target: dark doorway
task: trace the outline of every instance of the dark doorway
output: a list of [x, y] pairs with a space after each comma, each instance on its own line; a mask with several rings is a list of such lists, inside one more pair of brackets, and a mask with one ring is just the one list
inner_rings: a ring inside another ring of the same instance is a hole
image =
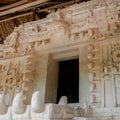
[[57, 102], [58, 102], [61, 96], [67, 96], [68, 100], [68, 103], [75, 103], [79, 102], [79, 59], [72, 59], [74, 60], [60, 61], [59, 64], [59, 69], [58, 84], [57, 98]]

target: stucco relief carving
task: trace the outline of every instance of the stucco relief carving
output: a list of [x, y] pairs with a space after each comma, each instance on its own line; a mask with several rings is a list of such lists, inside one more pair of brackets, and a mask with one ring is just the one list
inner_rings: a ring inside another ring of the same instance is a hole
[[[119, 65], [120, 63], [119, 63], [119, 60], [120, 60], [119, 58], [120, 51], [119, 51], [119, 45], [120, 43], [118, 42], [119, 43], [111, 42], [111, 43], [104, 45], [104, 46], [106, 46], [106, 48], [102, 48], [103, 50], [102, 54], [103, 54], [102, 61], [101, 61], [103, 65], [102, 69], [104, 70], [102, 71], [102, 77], [103, 77], [102, 84], [104, 86], [106, 87], [103, 89], [103, 91], [106, 91], [103, 93], [103, 97], [107, 97], [103, 102], [103, 106], [110, 106], [111, 105], [116, 107], [116, 106], [119, 106], [119, 102], [118, 101], [119, 101], [119, 95], [117, 91], [118, 91], [119, 87], [120, 84], [119, 84], [119, 69], [120, 69]], [[111, 87], [112, 89], [111, 91], [112, 93], [109, 93], [110, 91], [107, 90]], [[111, 102], [107, 102], [109, 100], [107, 99], [109, 97], [109, 99], [111, 99]], [[118, 86], [117, 88], [115, 87], [116, 86], [116, 82]], [[105, 57], [107, 55], [107, 57]], [[109, 96], [107, 97], [107, 95]], [[103, 47], [103, 46], [102, 46]], [[106, 50], [107, 50], [107, 51]], [[105, 51], [106, 51], [106, 52]], [[111, 98], [112, 98], [112, 99]], [[109, 103], [109, 104], [108, 104]]]
[[[101, 2], [102, 4], [96, 1], [92, 2], [90, 3], [92, 3], [90, 9], [85, 9], [87, 4], [84, 4], [83, 10], [81, 9], [81, 5], [74, 5], [69, 7], [62, 10], [59, 10], [48, 15], [45, 19], [38, 21], [33, 22], [24, 24], [15, 29], [13, 33], [9, 36], [7, 37], [1, 50], [1, 58], [3, 58], [21, 55], [29, 54], [37, 48], [38, 49], [43, 46], [46, 45], [51, 45], [56, 41], [61, 41], [62, 39], [67, 40], [78, 40], [82, 41], [91, 40], [105, 40], [105, 38], [109, 35], [111, 35], [118, 34], [120, 30], [120, 19], [119, 21], [120, 7], [118, 3], [117, 5], [117, 1], [111, 4], [111, 1], [108, 5], [110, 6], [106, 6], [105, 0]], [[77, 11], [78, 8], [81, 11]], [[100, 4], [101, 6], [98, 5]]]
[[[89, 74], [89, 84], [90, 98], [90, 103], [95, 106], [100, 106], [100, 89], [99, 85], [100, 87], [99, 74], [100, 68], [99, 64], [98, 60], [99, 62], [99, 46], [100, 45], [96, 46], [93, 44], [89, 44], [88, 47], [88, 61], [89, 59], [88, 67], [90, 71]], [[94, 62], [94, 66], [92, 65]]]
[[89, 75], [89, 79], [91, 83], [95, 78], [96, 74], [95, 72], [90, 72]]
[[[18, 93], [15, 97], [11, 106], [8, 107], [8, 111], [7, 109], [4, 113], [0, 113], [0, 120], [35, 120], [33, 119], [39, 120], [37, 119], [41, 120], [46, 119], [44, 120], [48, 120], [52, 119], [50, 120], [57, 119], [55, 120], [62, 119], [66, 120], [70, 119], [71, 120], [73, 117], [73, 111], [72, 107], [68, 106], [66, 102], [66, 98], [64, 96], [63, 99], [65, 98], [65, 104], [52, 104], [54, 103], [45, 104], [42, 99], [42, 96], [41, 96], [39, 91], [35, 91], [37, 92], [33, 93], [32, 100], [31, 99], [31, 104], [29, 105], [25, 105], [24, 100], [24, 95], [22, 93]], [[3, 104], [4, 103], [3, 98], [0, 97], [0, 102], [1, 100]], [[35, 100], [35, 104], [34, 102], [33, 100]], [[2, 108], [4, 109], [3, 105]]]
[[[5, 93], [6, 101], [9, 106], [12, 102], [15, 94], [22, 91], [24, 93], [28, 92], [29, 88], [26, 83], [33, 83], [33, 69], [32, 64], [33, 66], [32, 60], [31, 62], [32, 57], [28, 57], [25, 55], [30, 55], [35, 51], [39, 50], [51, 48], [53, 49], [56, 44], [60, 47], [75, 44], [88, 43], [88, 56], [85, 58], [88, 58], [89, 80], [90, 104], [95, 107], [120, 107], [120, 80], [119, 82], [120, 76], [120, 49], [119, 45], [120, 23], [120, 5], [119, 1], [106, 0], [106, 2], [103, 0], [101, 1], [95, 0], [93, 1], [89, 1], [90, 5], [88, 9], [88, 3], [78, 4], [69, 7], [62, 10], [58, 10], [57, 12], [53, 12], [46, 17], [45, 19], [24, 24], [15, 29], [15, 30], [11, 35], [7, 37], [3, 45], [0, 46], [0, 79], [1, 77], [0, 85], [0, 89], [1, 93]], [[33, 118], [34, 120], [34, 114], [38, 119], [40, 115], [43, 117], [41, 113], [39, 115], [39, 106], [37, 106], [39, 98], [39, 94], [35, 95], [36, 100], [35, 107]], [[83, 106], [81, 114], [84, 116], [86, 115], [86, 108]], [[53, 105], [48, 106], [50, 109], [55, 107], [58, 111], [60, 108]], [[10, 59], [3, 63], [1, 59], [9, 59]], [[110, 42], [115, 40], [116, 38], [118, 43]], [[21, 59], [17, 61], [17, 56]], [[15, 58], [13, 62], [10, 58]], [[62, 114], [57, 113], [58, 117]], [[30, 112], [28, 107], [26, 111]], [[114, 38], [110, 41], [111, 36]], [[109, 41], [107, 45], [105, 41]], [[22, 117], [25, 117], [26, 112]], [[26, 59], [22, 59], [23, 56]], [[108, 119], [108, 117], [105, 118]]]
[[[104, 43], [100, 45], [94, 44], [95, 45], [89, 44], [88, 47], [88, 58], [89, 60], [88, 67], [90, 71], [89, 76], [90, 85], [90, 89], [89, 89], [91, 94], [90, 99], [91, 103], [97, 103], [96, 106], [99, 102], [99, 105], [106, 107], [115, 107], [119, 106], [119, 86], [120, 86], [119, 82], [120, 72], [119, 74], [120, 66], [119, 68], [120, 61], [119, 63], [120, 59], [119, 57], [120, 51], [119, 42], [112, 42], [108, 43]], [[98, 75], [99, 77], [99, 72], [101, 72], [101, 77], [97, 78]], [[94, 57], [96, 56], [96, 52], [98, 53], [97, 57]], [[93, 68], [93, 65], [90, 63], [95, 63]], [[93, 56], [94, 53], [95, 56]], [[112, 99], [111, 100], [111, 101], [108, 100]], [[116, 86], [117, 83], [117, 88]], [[97, 47], [97, 51], [96, 49]], [[97, 64], [97, 68], [96, 66]], [[112, 90], [109, 90], [110, 89]]]
[[31, 73], [33, 68], [30, 67], [32, 67], [31, 64], [30, 64], [25, 60], [30, 58], [28, 57], [24, 57], [26, 58], [22, 57], [24, 58], [13, 59], [2, 61], [0, 61], [0, 79], [1, 77], [0, 86], [0, 91], [1, 93], [5, 93], [5, 94], [7, 105], [11, 105], [13, 98], [16, 94], [17, 93], [21, 91], [23, 92], [27, 90], [26, 87], [29, 87], [27, 86], [26, 85], [27, 80], [28, 82], [29, 76], [26, 77], [26, 73], [33, 74]]

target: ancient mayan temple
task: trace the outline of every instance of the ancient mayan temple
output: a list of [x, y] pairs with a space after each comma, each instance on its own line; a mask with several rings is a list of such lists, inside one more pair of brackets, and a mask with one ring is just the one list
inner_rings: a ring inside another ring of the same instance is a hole
[[[0, 120], [120, 120], [120, 0], [92, 0], [90, 1], [71, 5], [50, 13], [43, 19], [23, 24], [15, 28], [13, 32], [5, 39], [3, 44], [0, 44]], [[78, 69], [78, 78], [77, 85], [74, 85], [77, 77], [73, 78], [71, 77], [72, 72], [66, 72], [72, 82], [71, 84], [67, 78], [64, 78], [66, 71], [69, 71], [70, 66], [74, 66], [77, 64]], [[77, 60], [77, 62], [68, 65], [66, 70], [62, 69], [63, 73], [62, 79], [67, 82], [60, 82], [60, 66], [61, 62], [66, 62], [65, 65], [67, 65], [67, 61], [71, 61]], [[59, 83], [62, 84], [59, 88]]]

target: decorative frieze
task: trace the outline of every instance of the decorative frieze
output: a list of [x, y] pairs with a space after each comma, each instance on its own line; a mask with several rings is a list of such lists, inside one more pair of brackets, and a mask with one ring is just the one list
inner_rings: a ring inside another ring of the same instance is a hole
[[3, 59], [12, 57], [17, 56], [25, 55], [30, 53], [36, 49], [36, 48], [39, 49], [43, 46], [54, 46], [55, 42], [59, 43], [63, 42], [63, 46], [64, 44], [67, 40], [69, 45], [69, 41], [73, 41], [73, 39], [75, 43], [77, 41], [84, 42], [89, 41], [87, 42], [94, 41], [107, 40], [107, 37], [113, 35], [111, 36], [118, 34], [120, 30], [120, 22], [119, 18], [120, 10], [120, 4], [117, 0], [108, 2], [107, 0], [99, 2], [96, 0], [89, 2], [89, 6], [88, 8], [88, 3], [78, 4], [69, 7], [61, 10], [59, 10], [48, 15], [45, 19], [32, 22], [22, 25], [15, 29], [13, 33], [9, 36], [7, 37], [2, 46], [0, 52], [0, 58]]
[[[33, 70], [34, 70], [32, 66], [32, 63], [30, 63], [30, 61], [33, 62], [31, 61], [33, 60], [27, 60], [31, 57], [27, 56], [26, 57], [18, 58], [11, 59], [5, 60], [0, 61], [0, 79], [1, 77], [0, 86], [0, 93], [5, 93], [5, 96], [7, 101], [6, 101], [8, 105], [11, 105], [13, 98], [18, 92], [23, 92], [24, 94], [24, 92], [29, 90], [29, 86], [26, 86], [27, 82], [32, 82], [33, 80]], [[32, 77], [29, 76], [32, 75]]]
[[[88, 63], [89, 74], [85, 74], [89, 79], [89, 91], [90, 105], [97, 108], [104, 107], [120, 107], [120, 74], [120, 41], [119, 43], [120, 38], [119, 33], [120, 35], [120, 2], [117, 0], [92, 0], [92, 1], [81, 3], [83, 4], [76, 4], [66, 8], [57, 11], [50, 14], [44, 19], [24, 24], [15, 29], [13, 33], [5, 39], [4, 44], [0, 46], [0, 79], [1, 77], [0, 86], [0, 92], [5, 94], [6, 100], [8, 105], [11, 105], [14, 96], [19, 92], [21, 92], [27, 97], [29, 90], [30, 85], [33, 84], [34, 76], [34, 61], [32, 61], [35, 52], [46, 50], [49, 54], [49, 50], [55, 50], [56, 54], [62, 51], [63, 54], [64, 50], [68, 51], [67, 47], [72, 46], [71, 48], [72, 50], [80, 48], [88, 45], [87, 51], [88, 55], [85, 59]], [[85, 116], [86, 114], [86, 106], [83, 105], [81, 114]], [[60, 51], [55, 48], [63, 48], [61, 47], [66, 47]], [[33, 54], [33, 56], [30, 55]], [[108, 119], [108, 117], [105, 118]]]
[[89, 61], [88, 66], [90, 72], [89, 73], [89, 83], [90, 99], [90, 103], [94, 106], [99, 106], [100, 108], [101, 102], [101, 97], [100, 99], [101, 91], [101, 87], [100, 82], [101, 84], [99, 76], [100, 71], [99, 58], [100, 54], [99, 56], [99, 45], [96, 46], [95, 44], [89, 44], [88, 47], [88, 57]]

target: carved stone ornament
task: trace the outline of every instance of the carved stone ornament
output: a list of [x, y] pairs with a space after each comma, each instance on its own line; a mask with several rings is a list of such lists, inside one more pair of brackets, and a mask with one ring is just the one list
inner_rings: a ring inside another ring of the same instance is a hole
[[96, 86], [94, 83], [91, 83], [89, 88], [90, 92], [93, 92], [95, 90]]
[[[73, 5], [68, 6], [64, 6], [64, 8], [50, 13], [46, 18], [35, 21], [30, 22], [19, 26], [5, 39], [3, 44], [0, 47], [0, 116], [0, 120], [63, 120], [70, 120], [74, 119], [73, 116], [73, 110], [70, 106], [76, 106], [80, 108], [79, 112], [82, 118], [76, 119], [88, 119], [105, 120], [114, 119], [110, 116], [115, 113], [116, 120], [120, 120], [120, 0], [89, 0], [91, 1], [77, 3]], [[79, 59], [79, 64], [80, 70], [79, 74], [81, 73], [79, 81], [79, 102], [75, 104], [68, 104], [66, 95], [60, 98], [59, 104], [55, 104], [57, 90], [53, 89], [54, 85], [53, 79], [57, 78], [57, 72], [56, 67], [59, 60], [71, 58], [76, 58], [77, 56]], [[88, 105], [81, 106], [81, 101], [91, 105], [93, 112], [90, 116], [87, 116]], [[44, 102], [44, 98], [46, 102], [47, 101], [54, 101], [54, 103], [46, 104]], [[36, 90], [42, 90], [39, 92], [33, 92]], [[54, 96], [52, 92], [56, 92]]]
[[88, 55], [88, 59], [93, 59], [95, 55], [93, 53], [89, 53]]
[[66, 96], [62, 96], [60, 99], [58, 104], [61, 105], [67, 105], [67, 97]]
[[89, 70], [90, 69], [94, 68], [95, 64], [96, 63], [90, 62], [88, 65]]
[[95, 76], [96, 76], [95, 72], [91, 72], [90, 74], [89, 72], [89, 81], [92, 82], [93, 81]]
[[88, 52], [92, 52], [94, 49], [94, 45], [90, 44], [89, 46], [88, 44]]

